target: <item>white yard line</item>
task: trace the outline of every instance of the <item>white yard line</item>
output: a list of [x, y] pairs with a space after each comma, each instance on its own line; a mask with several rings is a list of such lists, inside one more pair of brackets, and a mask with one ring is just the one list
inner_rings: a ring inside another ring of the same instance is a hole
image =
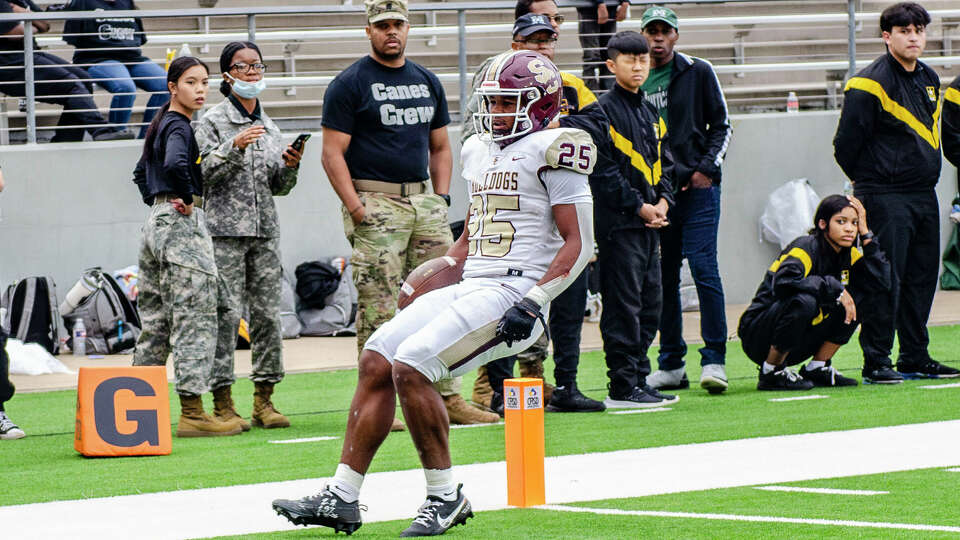
[[960, 467], [954, 467], [956, 468], [952, 468], [944, 469], [948, 472], [960, 472]]
[[[712, 489], [763, 485], [937, 467], [957, 467], [960, 462], [956, 449], [960, 434], [960, 420], [877, 428], [723, 441], [555, 457], [546, 459], [546, 500], [549, 505]], [[160, 493], [0, 507], [0, 523], [4, 524], [4, 537], [40, 539], [126, 539], [146, 533], [152, 539], [180, 539], [295, 529], [271, 510], [270, 503], [273, 498], [297, 498], [317, 492], [327, 479], [322, 478]], [[360, 500], [370, 508], [362, 517], [369, 522], [412, 518], [426, 494], [421, 469], [368, 474]], [[455, 481], [464, 483], [464, 491], [476, 511], [506, 509], [506, 464], [502, 462], [455, 466]], [[316, 463], [316, 471], [332, 472], [336, 463]], [[89, 460], [88, 467], [97, 467], [106, 460]], [[808, 459], [820, 455], [830, 455], [829, 461]], [[285, 456], [278, 446], [277, 460]]]
[[497, 422], [493, 423], [472, 424], [456, 425], [451, 425], [450, 428], [453, 429], [459, 429], [472, 428], [494, 426], [502, 426], [505, 424], [502, 422]]
[[960, 388], [960, 383], [950, 383], [952, 384], [947, 384], [929, 385], [919, 386], [919, 388], [926, 389], [937, 389], [956, 388]]
[[808, 400], [823, 399], [827, 398], [830, 396], [822, 395], [805, 395], [803, 396], [792, 397], [782, 398], [775, 398], [767, 400], [773, 402], [787, 402]]
[[267, 443], [280, 444], [290, 444], [323, 441], [338, 440], [340, 437], [332, 436], [322, 436], [318, 437], [302, 438], [293, 439], [271, 440]]
[[636, 414], [656, 412], [663, 412], [673, 410], [668, 407], [656, 407], [654, 408], [650, 408], [632, 409], [616, 411], [610, 411], [609, 414], [618, 415]]
[[604, 509], [548, 505], [537, 508], [548, 510], [606, 515], [618, 515], [717, 520], [751, 522], [805, 524], [848, 527], [890, 529], [947, 532], [953, 532], [960, 533], [960, 527], [952, 526], [880, 522], [796, 518], [729, 514], [695, 513], [656, 511], [630, 511], [615, 509]]
[[870, 496], [875, 495], [890, 494], [886, 491], [858, 490], [839, 489], [825, 488], [797, 487], [790, 486], [759, 486], [754, 489], [767, 491], [782, 492], [792, 492], [820, 494], [843, 495]]

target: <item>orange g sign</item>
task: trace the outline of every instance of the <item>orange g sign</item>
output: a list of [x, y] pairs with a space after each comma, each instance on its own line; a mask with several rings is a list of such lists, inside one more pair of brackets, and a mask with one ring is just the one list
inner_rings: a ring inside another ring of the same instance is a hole
[[162, 366], [139, 367], [81, 367], [79, 371], [75, 438], [74, 446], [77, 451], [86, 456], [109, 456], [164, 455], [170, 454], [172, 445], [170, 426], [170, 415], [167, 391], [166, 368]]

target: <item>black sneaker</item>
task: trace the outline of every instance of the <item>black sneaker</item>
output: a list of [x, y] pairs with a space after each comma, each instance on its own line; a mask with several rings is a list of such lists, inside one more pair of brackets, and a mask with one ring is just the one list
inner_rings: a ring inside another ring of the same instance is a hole
[[799, 375], [804, 379], [812, 382], [814, 386], [823, 387], [857, 386], [859, 382], [854, 379], [844, 376], [828, 361], [825, 366], [809, 370], [807, 365], [803, 366], [799, 371]]
[[308, 496], [298, 500], [277, 499], [272, 502], [272, 507], [277, 513], [296, 525], [319, 525], [333, 528], [337, 532], [345, 532], [348, 536], [358, 529], [362, 524], [360, 513], [361, 507], [358, 502], [348, 503], [332, 492], [328, 486], [316, 495]]
[[960, 371], [952, 367], [946, 366], [928, 357], [926, 361], [917, 363], [913, 362], [898, 361], [896, 369], [905, 379], [916, 379], [929, 378], [933, 379], [950, 378], [955, 378], [960, 376]]
[[462, 493], [462, 483], [457, 488], [457, 498], [453, 501], [445, 501], [437, 497], [429, 496], [419, 509], [417, 515], [410, 526], [400, 534], [400, 537], [412, 537], [441, 535], [454, 526], [465, 524], [468, 519], [473, 517], [472, 506]]
[[612, 391], [604, 401], [604, 405], [609, 409], [632, 408], [649, 408], [658, 407], [669, 404], [675, 403], [680, 399], [674, 395], [660, 394], [657, 390], [653, 389], [648, 386], [642, 387], [634, 387], [628, 395], [615, 395]]
[[761, 369], [758, 379], [757, 390], [784, 391], [800, 391], [809, 390], [814, 387], [814, 383], [805, 379], [793, 371], [787, 368], [777, 369], [768, 373], [763, 373]]
[[903, 382], [903, 376], [895, 371], [888, 365], [882, 365], [878, 366], [873, 366], [869, 367], [865, 366], [862, 371], [862, 377], [865, 384], [899, 384]]
[[556, 387], [546, 408], [546, 411], [555, 412], [600, 412], [606, 409], [605, 405], [601, 402], [587, 397], [581, 393], [574, 383], [569, 385]]

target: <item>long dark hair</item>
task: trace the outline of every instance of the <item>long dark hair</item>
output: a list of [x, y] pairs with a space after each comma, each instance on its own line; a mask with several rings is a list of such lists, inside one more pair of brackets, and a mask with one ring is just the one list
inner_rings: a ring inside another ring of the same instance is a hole
[[[847, 207], [853, 206], [849, 199], [843, 195], [836, 194], [825, 197], [818, 206], [813, 219], [813, 227], [808, 233], [822, 236], [826, 235], [830, 220], [835, 215]], [[822, 229], [818, 226], [821, 219], [827, 224], [826, 229]]]
[[[222, 73], [229, 73], [234, 55], [239, 51], [246, 49], [251, 49], [257, 52], [260, 57], [261, 63], [263, 60], [263, 56], [259, 48], [255, 43], [248, 41], [235, 41], [227, 44], [222, 51], [220, 57], [219, 62], [220, 68]], [[219, 90], [226, 97], [230, 95], [232, 91], [230, 84], [226, 80], [222, 80]]]
[[[171, 63], [167, 72], [167, 84], [172, 83], [176, 84], [187, 70], [197, 65], [201, 66], [209, 73], [209, 69], [207, 65], [198, 58], [190, 56], [185, 56], [174, 59]], [[152, 157], [152, 148], [163, 116], [169, 111], [170, 105], [169, 99], [156, 113], [146, 133], [144, 143], [142, 157], [148, 160]]]

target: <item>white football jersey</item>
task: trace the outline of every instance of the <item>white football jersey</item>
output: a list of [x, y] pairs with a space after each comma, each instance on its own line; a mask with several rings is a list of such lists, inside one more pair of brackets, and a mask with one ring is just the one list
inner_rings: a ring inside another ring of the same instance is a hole
[[467, 230], [469, 241], [468, 253], [463, 274], [465, 278], [503, 276], [507, 275], [528, 277], [539, 280], [546, 272], [563, 242], [553, 217], [552, 206], [560, 204], [593, 203], [587, 178], [596, 162], [596, 149], [589, 134], [579, 129], [559, 128], [535, 132], [503, 148], [496, 144], [484, 142], [476, 134], [465, 141], [461, 153], [462, 174], [467, 183], [471, 202]]

